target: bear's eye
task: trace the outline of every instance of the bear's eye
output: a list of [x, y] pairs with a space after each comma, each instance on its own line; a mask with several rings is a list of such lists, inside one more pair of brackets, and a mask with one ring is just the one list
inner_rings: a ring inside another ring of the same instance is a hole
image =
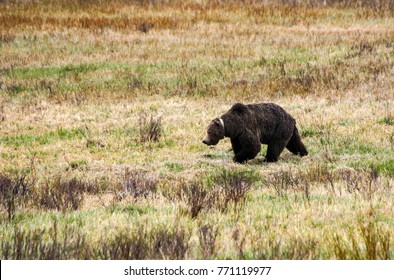
[[218, 130], [217, 127], [211, 127], [208, 129], [208, 133], [213, 134], [218, 134]]

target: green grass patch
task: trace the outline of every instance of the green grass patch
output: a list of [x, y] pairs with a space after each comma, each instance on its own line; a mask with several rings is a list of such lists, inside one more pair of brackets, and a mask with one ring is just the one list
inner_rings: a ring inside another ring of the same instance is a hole
[[377, 122], [380, 124], [387, 125], [394, 125], [394, 118], [392, 117], [385, 117], [381, 119]]
[[12, 85], [10, 86], [9, 86], [5, 88], [7, 93], [11, 96], [13, 97], [16, 96], [25, 91], [28, 89], [26, 86], [20, 85]]
[[366, 160], [365, 162], [357, 161], [359, 162], [353, 162], [349, 163], [349, 166], [354, 168], [357, 169], [364, 169], [374, 171], [382, 175], [394, 177], [394, 160], [392, 159], [385, 159], [387, 160], [375, 161], [370, 161]]
[[375, 170], [379, 173], [390, 176], [394, 177], [394, 159], [384, 161], [369, 165], [374, 170]]
[[70, 162], [70, 168], [73, 170], [80, 168], [86, 167], [88, 164], [89, 163], [85, 160], [76, 160], [78, 161], [74, 161]]
[[96, 71], [103, 68], [108, 68], [109, 64], [97, 64], [93, 63], [91, 64], [68, 65], [62, 66], [47, 67], [29, 68], [14, 68], [3, 71], [5, 76], [10, 77], [16, 79], [28, 79], [49, 78], [57, 78], [66, 76], [70, 74], [79, 74], [88, 72], [92, 71]]
[[170, 163], [166, 163], [165, 166], [169, 171], [176, 172], [180, 172], [184, 170], [184, 168], [182, 164], [174, 162], [168, 162]]
[[111, 214], [116, 213], [125, 213], [125, 214], [133, 216], [137, 215], [142, 215], [155, 212], [157, 211], [157, 209], [153, 207], [147, 205], [143, 206], [137, 205], [125, 205], [113, 204], [105, 208], [105, 211]]
[[339, 137], [334, 139], [333, 137], [325, 138], [321, 139], [323, 145], [327, 145], [336, 155], [341, 155], [346, 154], [350, 155], [357, 154], [364, 156], [365, 155], [383, 155], [390, 151], [385, 147], [377, 147], [374, 143], [366, 142], [362, 142], [356, 137], [345, 136], [343, 137]]
[[17, 147], [24, 146], [32, 146], [36, 144], [41, 145], [47, 145], [52, 143], [56, 141], [69, 141], [75, 139], [82, 139], [83, 135], [80, 133], [79, 129], [71, 129], [59, 128], [54, 131], [52, 131], [39, 135], [21, 134], [9, 136], [0, 137], [0, 144], [8, 146], [13, 146]]
[[310, 128], [306, 128], [301, 131], [301, 137], [312, 137], [317, 136], [322, 134], [322, 131], [320, 131], [316, 129]]

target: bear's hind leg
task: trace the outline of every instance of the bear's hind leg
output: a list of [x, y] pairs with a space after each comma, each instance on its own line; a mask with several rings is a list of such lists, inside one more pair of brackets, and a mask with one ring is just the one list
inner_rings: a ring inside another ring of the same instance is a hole
[[308, 155], [308, 153], [304, 145], [301, 140], [297, 127], [295, 127], [293, 133], [293, 134], [290, 140], [286, 146], [287, 149], [291, 152], [296, 155], [304, 156]]

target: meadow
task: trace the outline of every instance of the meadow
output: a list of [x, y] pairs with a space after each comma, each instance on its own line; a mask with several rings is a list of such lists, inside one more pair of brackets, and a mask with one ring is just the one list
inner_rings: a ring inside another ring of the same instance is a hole
[[[45, 0], [41, 1], [0, 1], [0, 259], [394, 259], [394, 1], [307, 1], [303, 4], [293, 1], [135, 1], [80, 1]], [[309, 155], [301, 159], [285, 150], [276, 164], [263, 162], [266, 146], [256, 158], [243, 165], [233, 163], [230, 141], [225, 139], [212, 149], [201, 143], [210, 120], [226, 112], [235, 103], [276, 102], [294, 116]]]

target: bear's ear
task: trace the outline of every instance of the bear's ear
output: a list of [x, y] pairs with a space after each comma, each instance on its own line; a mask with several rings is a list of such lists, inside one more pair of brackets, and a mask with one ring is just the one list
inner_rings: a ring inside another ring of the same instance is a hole
[[221, 127], [221, 123], [219, 119], [220, 118], [216, 118], [211, 121], [216, 125], [220, 125]]
[[241, 103], [236, 103], [232, 106], [231, 111], [238, 113], [243, 113], [247, 111], [247, 106]]

